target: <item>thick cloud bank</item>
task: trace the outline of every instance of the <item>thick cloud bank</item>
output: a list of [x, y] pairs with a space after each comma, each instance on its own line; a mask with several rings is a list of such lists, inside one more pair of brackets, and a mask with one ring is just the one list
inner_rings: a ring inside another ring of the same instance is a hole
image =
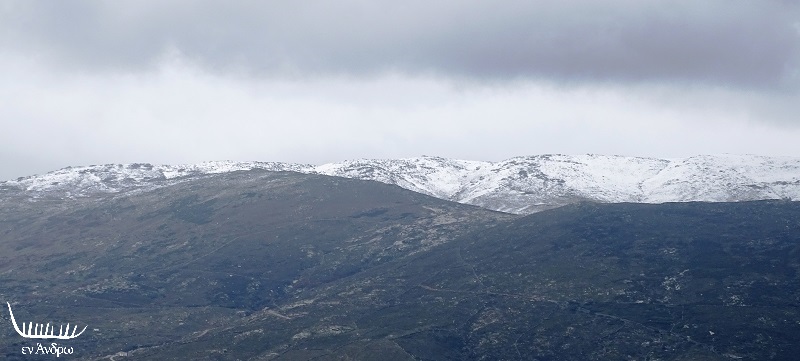
[[698, 83], [727, 86], [781, 89], [797, 87], [800, 46], [800, 9], [793, 1], [769, 1], [684, 0], [672, 1], [608, 0], [473, 1], [369, 1], [351, 0], [321, 1], [24, 1], [5, 2], [1, 20], [2, 46], [33, 52], [56, 62], [89, 69], [147, 68], [156, 65], [165, 52], [176, 51], [211, 70], [236, 71], [262, 75], [295, 75], [324, 74], [369, 75], [378, 72], [392, 71], [494, 81], [512, 78], [539, 78], [569, 81], [660, 82]]
[[1, 180], [73, 165], [132, 162], [185, 163], [213, 160], [260, 160], [319, 164], [357, 158], [392, 158], [430, 155], [479, 160], [500, 160], [516, 156], [547, 153], [590, 153], [669, 157], [724, 153], [800, 156], [800, 5], [790, 0], [685, 0], [391, 1], [256, 1], [164, 0], [74, 1], [10, 0], [0, 2], [0, 167]]

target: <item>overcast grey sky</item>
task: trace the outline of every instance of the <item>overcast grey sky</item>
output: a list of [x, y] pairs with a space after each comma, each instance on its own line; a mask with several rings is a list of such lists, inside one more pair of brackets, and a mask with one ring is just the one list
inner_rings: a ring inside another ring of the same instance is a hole
[[695, 0], [451, 1], [295, 1], [6, 1], [0, 4], [0, 180], [44, 172], [71, 165], [136, 162], [185, 163], [224, 159], [298, 162], [316, 164], [358, 158], [390, 158], [430, 155], [479, 160], [500, 160], [514, 156], [547, 153], [594, 153], [663, 157], [726, 153], [800, 156], [800, 6], [794, 1]]

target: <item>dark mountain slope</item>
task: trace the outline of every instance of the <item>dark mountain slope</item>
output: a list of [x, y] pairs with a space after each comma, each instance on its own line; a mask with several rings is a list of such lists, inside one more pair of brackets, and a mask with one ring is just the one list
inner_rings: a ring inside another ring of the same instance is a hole
[[230, 317], [225, 324], [189, 341], [135, 352], [132, 359], [155, 358], [317, 360], [349, 359], [446, 360], [472, 359], [569, 360], [737, 360], [794, 360], [800, 349], [800, 203], [772, 201], [768, 202], [721, 203], [576, 205], [540, 213], [475, 232], [425, 252], [390, 262], [299, 294], [290, 301], [245, 317]]
[[[208, 332], [256, 312], [290, 302], [297, 294], [336, 283], [380, 265], [428, 249], [467, 232], [511, 217], [504, 214], [444, 201], [385, 184], [325, 176], [255, 170], [204, 176], [155, 190], [68, 200], [4, 199], [0, 206], [0, 300], [11, 302], [19, 322], [70, 322], [90, 325], [85, 335], [67, 342], [79, 357], [103, 356], [176, 341]], [[0, 351], [8, 358], [25, 358], [19, 353], [22, 346], [35, 346], [35, 342], [17, 336], [4, 311], [0, 336]]]

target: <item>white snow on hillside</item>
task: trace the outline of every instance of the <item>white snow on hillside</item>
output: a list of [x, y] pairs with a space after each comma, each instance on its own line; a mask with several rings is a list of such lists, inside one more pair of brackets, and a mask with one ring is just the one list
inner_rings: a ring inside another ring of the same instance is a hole
[[800, 158], [745, 155], [698, 156], [681, 159], [665, 159], [596, 155], [539, 155], [513, 158], [498, 162], [468, 161], [425, 156], [415, 158], [380, 160], [354, 160], [317, 166], [268, 162], [208, 162], [190, 165], [163, 165], [135, 164], [70, 167], [44, 174], [0, 183], [0, 192], [26, 195], [32, 198], [51, 197], [65, 198], [86, 196], [97, 193], [114, 193], [157, 188], [196, 177], [228, 172], [253, 170], [288, 171], [335, 176], [383, 182], [440, 198], [502, 211], [525, 214], [584, 200], [603, 202], [641, 202], [650, 203], [700, 201], [737, 201], [767, 199], [785, 199], [800, 200]]

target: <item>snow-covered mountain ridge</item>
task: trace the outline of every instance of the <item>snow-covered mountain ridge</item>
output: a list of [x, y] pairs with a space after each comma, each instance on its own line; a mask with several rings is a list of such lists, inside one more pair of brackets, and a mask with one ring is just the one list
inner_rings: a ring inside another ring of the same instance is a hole
[[294, 171], [384, 182], [440, 198], [506, 212], [525, 214], [584, 200], [613, 203], [620, 202], [655, 203], [693, 201], [736, 201], [770, 199], [785, 199], [800, 200], [800, 158], [745, 155], [698, 156], [680, 159], [664, 159], [595, 155], [540, 155], [514, 158], [498, 162], [470, 161], [431, 157], [382, 160], [356, 160], [317, 166], [274, 162], [209, 162], [192, 165], [163, 165], [135, 164], [71, 167], [44, 174], [0, 183], [0, 192], [26, 195], [33, 199], [48, 197], [66, 198], [86, 196], [97, 193], [113, 193], [148, 190], [201, 176], [243, 170]]

